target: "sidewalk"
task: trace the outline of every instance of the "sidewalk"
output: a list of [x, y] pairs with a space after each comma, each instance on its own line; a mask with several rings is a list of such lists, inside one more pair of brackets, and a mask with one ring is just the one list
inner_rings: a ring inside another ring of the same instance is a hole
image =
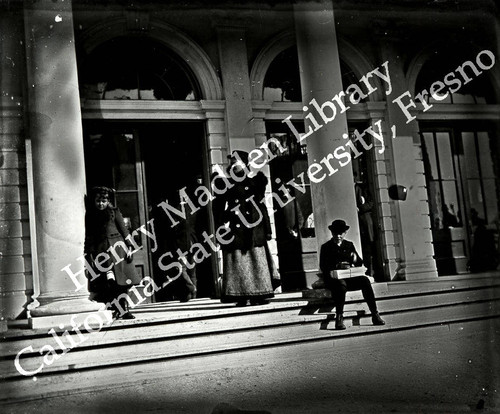
[[[278, 414], [313, 413], [468, 413], [472, 412], [493, 413], [500, 411], [499, 390], [500, 361], [499, 356], [500, 327], [499, 319], [485, 320], [358, 337], [190, 358], [186, 359], [142, 364], [118, 368], [76, 372], [66, 378], [74, 388], [71, 394], [6, 405], [1, 409], [4, 414], [35, 413], [93, 413], [120, 414], [153, 412], [183, 414], [236, 413], [227, 407], [235, 407], [253, 412]], [[37, 383], [32, 381], [32, 387], [37, 387]]]

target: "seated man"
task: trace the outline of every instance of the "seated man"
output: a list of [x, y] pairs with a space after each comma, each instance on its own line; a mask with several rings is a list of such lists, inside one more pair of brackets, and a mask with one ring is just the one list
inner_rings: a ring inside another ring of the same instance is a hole
[[385, 325], [378, 312], [373, 290], [369, 279], [365, 276], [361, 276], [339, 279], [335, 276], [333, 270], [346, 269], [356, 266], [361, 266], [363, 262], [361, 258], [356, 251], [353, 243], [344, 239], [346, 233], [349, 228], [343, 220], [335, 220], [329, 227], [332, 234], [332, 239], [322, 245], [320, 253], [320, 266], [326, 287], [331, 290], [336, 306], [336, 321], [335, 325], [336, 329], [342, 330], [346, 328], [343, 322], [343, 310], [345, 302], [346, 292], [351, 291], [361, 290], [364, 298], [372, 315], [372, 321], [374, 325]]

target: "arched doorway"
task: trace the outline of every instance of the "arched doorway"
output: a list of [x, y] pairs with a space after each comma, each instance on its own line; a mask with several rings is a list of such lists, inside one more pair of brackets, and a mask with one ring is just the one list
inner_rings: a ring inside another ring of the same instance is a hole
[[[159, 257], [168, 251], [187, 250], [203, 231], [210, 231], [209, 212], [203, 209], [174, 227], [157, 206], [160, 202], [168, 200], [169, 204], [179, 206], [179, 191], [208, 181], [209, 171], [207, 158], [206, 133], [200, 103], [202, 96], [201, 89], [193, 72], [183, 59], [159, 41], [147, 37], [121, 36], [109, 40], [96, 47], [81, 61], [79, 75], [84, 118], [83, 122], [87, 183], [89, 188], [95, 185], [105, 185], [115, 189], [115, 201], [126, 218], [132, 232], [143, 226], [152, 236], [140, 231], [135, 233], [136, 242], [144, 248], [134, 255], [135, 268], [143, 276], [152, 276], [160, 287], [169, 274], [161, 270], [158, 264]], [[198, 297], [215, 296], [214, 271], [214, 260], [208, 259], [187, 272], [198, 290]], [[155, 293], [155, 300], [184, 299], [174, 283]]]

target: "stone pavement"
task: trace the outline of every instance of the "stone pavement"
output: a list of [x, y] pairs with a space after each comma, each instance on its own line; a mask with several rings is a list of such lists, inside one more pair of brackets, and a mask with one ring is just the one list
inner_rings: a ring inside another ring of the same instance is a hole
[[[113, 369], [115, 381], [110, 386], [107, 369], [74, 373], [74, 390], [66, 395], [6, 405], [1, 409], [4, 414], [35, 413], [143, 413], [147, 412], [170, 413], [234, 413], [238, 412], [283, 414], [294, 413], [468, 413], [500, 413], [499, 387], [500, 365], [500, 319], [493, 318], [470, 322], [462, 322], [375, 335], [358, 337], [198, 357], [176, 361], [147, 363]], [[79, 387], [93, 387], [81, 392]]]

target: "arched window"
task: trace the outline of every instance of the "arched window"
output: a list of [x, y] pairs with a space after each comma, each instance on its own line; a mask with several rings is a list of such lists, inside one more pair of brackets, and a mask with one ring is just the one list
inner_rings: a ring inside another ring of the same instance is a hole
[[[477, 75], [470, 66], [464, 66], [463, 70], [467, 75], [472, 80], [465, 84], [464, 79], [456, 69], [461, 66], [468, 60], [475, 66], [478, 72], [483, 72], [476, 64], [475, 58], [447, 52], [436, 52], [422, 67], [416, 80], [415, 93], [421, 93], [424, 89], [428, 92], [425, 98], [429, 103], [480, 104], [487, 104], [494, 103], [495, 100], [492, 87], [487, 77], [484, 73]], [[447, 81], [451, 84], [437, 94], [440, 95], [446, 95], [450, 90], [450, 86], [454, 89], [459, 89], [453, 93], [448, 93], [445, 99], [437, 100], [429, 95], [430, 86], [435, 82], [439, 81], [443, 82], [447, 74], [453, 72], [454, 76], [449, 77]]]
[[158, 42], [151, 39], [140, 37], [120, 37], [111, 40], [97, 47], [85, 60], [81, 66], [80, 73], [80, 92], [82, 97], [88, 99], [121, 100], [200, 100], [199, 90], [194, 77], [186, 64], [174, 53]]
[[[278, 54], [275, 59], [271, 63], [264, 79], [264, 101], [273, 102], [273, 101], [288, 102], [302, 102], [298, 57], [296, 46], [292, 46]], [[346, 87], [351, 84], [358, 84], [358, 80], [353, 71], [340, 60], [340, 65], [342, 80], [342, 84]]]

